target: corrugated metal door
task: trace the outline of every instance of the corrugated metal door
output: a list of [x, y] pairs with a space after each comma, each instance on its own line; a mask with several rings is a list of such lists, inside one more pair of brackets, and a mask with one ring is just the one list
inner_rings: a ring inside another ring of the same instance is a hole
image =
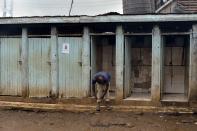
[[184, 87], [185, 85], [185, 76], [186, 72], [185, 71], [186, 67], [185, 65], [185, 61], [183, 57], [185, 57], [185, 51], [184, 47], [165, 47], [165, 68], [164, 85], [164, 93], [184, 93], [185, 89]]
[[29, 64], [29, 96], [32, 97], [45, 97], [49, 96], [50, 88], [51, 90], [50, 77], [50, 38], [29, 38], [29, 60], [28, 58]]
[[21, 38], [0, 38], [0, 63], [1, 61], [0, 70], [1, 68], [0, 75], [1, 73], [0, 78], [0, 94], [3, 95], [21, 96], [22, 94], [21, 70], [21, 66], [19, 62], [20, 58], [21, 46]]
[[[58, 40], [58, 48], [59, 66], [59, 92], [61, 97], [86, 97], [84, 96], [86, 89], [85, 91], [82, 87], [82, 38], [80, 37], [59, 37]], [[69, 46], [67, 49], [67, 51], [65, 53], [63, 50], [65, 44]]]

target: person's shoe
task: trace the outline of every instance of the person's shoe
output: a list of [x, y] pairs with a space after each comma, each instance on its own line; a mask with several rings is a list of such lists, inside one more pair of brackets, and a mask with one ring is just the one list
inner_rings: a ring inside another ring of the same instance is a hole
[[101, 103], [102, 100], [101, 99], [97, 99], [97, 103]]
[[109, 102], [111, 100], [108, 98], [104, 100], [107, 102]]
[[100, 106], [97, 106], [96, 109], [96, 111], [100, 111]]
[[111, 106], [107, 106], [106, 110], [107, 109], [108, 110], [112, 110], [112, 107]]
[[94, 99], [96, 99], [96, 97], [94, 96], [91, 97]]

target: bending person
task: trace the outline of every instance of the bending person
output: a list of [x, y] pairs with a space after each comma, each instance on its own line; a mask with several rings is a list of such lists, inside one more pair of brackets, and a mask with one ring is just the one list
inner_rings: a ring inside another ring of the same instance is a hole
[[109, 73], [107, 72], [101, 71], [103, 72], [99, 72], [95, 74], [93, 78], [92, 83], [93, 87], [92, 85], [93, 94], [97, 100], [97, 106], [96, 110], [99, 111], [100, 111], [100, 104], [104, 98], [105, 97], [107, 102], [108, 100], [109, 102], [109, 89], [111, 77]]

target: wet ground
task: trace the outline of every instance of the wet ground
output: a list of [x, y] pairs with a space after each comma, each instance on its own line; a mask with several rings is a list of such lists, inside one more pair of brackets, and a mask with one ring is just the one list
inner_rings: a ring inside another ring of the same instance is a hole
[[197, 131], [197, 115], [192, 115], [170, 114], [163, 114], [145, 113], [119, 112], [103, 111], [99, 113], [93, 112], [76, 113], [68, 112], [32, 112], [28, 111], [8, 110], [0, 110], [0, 131]]

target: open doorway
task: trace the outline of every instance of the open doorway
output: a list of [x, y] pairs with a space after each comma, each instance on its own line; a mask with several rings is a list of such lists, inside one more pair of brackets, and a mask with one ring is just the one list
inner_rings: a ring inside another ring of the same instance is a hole
[[110, 97], [113, 97], [115, 94], [115, 86], [116, 81], [115, 74], [115, 55], [115, 37], [114, 35], [106, 36], [101, 36], [97, 35], [99, 36], [91, 36], [91, 74], [92, 78], [93, 76], [96, 72], [102, 71], [106, 71], [110, 73], [111, 74], [110, 91]]
[[152, 76], [151, 78], [152, 58], [152, 37], [148, 35], [138, 35], [134, 36], [126, 36], [125, 39], [125, 74], [124, 97], [128, 99], [135, 100], [143, 100], [150, 99], [151, 93], [151, 82]]
[[189, 84], [189, 42], [189, 35], [165, 35], [167, 36], [163, 36], [164, 52], [164, 78], [163, 93], [162, 100], [165, 101], [187, 101], [188, 88]]

